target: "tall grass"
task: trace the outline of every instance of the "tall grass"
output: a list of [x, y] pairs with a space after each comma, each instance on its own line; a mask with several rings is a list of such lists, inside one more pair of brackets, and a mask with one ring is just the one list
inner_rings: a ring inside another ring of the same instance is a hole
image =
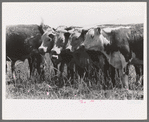
[[[22, 62], [17, 64], [15, 70], [14, 75], [15, 73], [15, 78], [13, 78], [15, 81], [15, 86], [14, 84], [6, 85], [6, 98], [9, 99], [70, 99], [74, 100], [79, 99], [86, 99], [115, 100], [132, 100], [143, 99], [143, 86], [139, 85], [136, 81], [134, 76], [132, 76], [136, 73], [129, 74], [129, 82], [130, 90], [122, 89], [121, 88], [121, 83], [117, 77], [114, 79], [118, 79], [116, 81], [118, 87], [113, 89], [113, 85], [110, 78], [106, 80], [105, 84], [104, 77], [102, 71], [97, 72], [97, 78], [98, 80], [96, 82], [95, 78], [89, 78], [91, 79], [84, 77], [80, 78], [80, 77], [76, 72], [75, 76], [77, 76], [73, 79], [75, 84], [71, 84], [72, 79], [69, 79], [66, 77], [67, 73], [65, 70], [62, 76], [62, 77], [55, 75], [54, 70], [49, 54], [46, 54], [44, 58], [45, 58], [44, 68], [43, 70], [45, 71], [44, 75], [44, 79], [41, 80], [41, 74], [38, 74], [36, 68], [34, 72], [30, 77], [29, 73], [30, 74], [28, 66], [28, 61]], [[6, 80], [7, 80], [11, 81], [12, 79], [11, 69], [9, 68], [8, 67], [8, 73], [6, 74], [7, 78]], [[104, 90], [102, 86], [107, 85], [108, 82], [108, 84], [109, 90]], [[63, 87], [59, 87], [59, 84], [60, 80], [63, 84]], [[10, 68], [10, 63], [9, 61], [8, 65]]]

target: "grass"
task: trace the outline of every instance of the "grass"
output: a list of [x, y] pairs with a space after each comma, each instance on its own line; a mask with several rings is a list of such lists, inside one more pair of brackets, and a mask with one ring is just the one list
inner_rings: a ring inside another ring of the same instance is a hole
[[44, 83], [29, 84], [25, 87], [20, 85], [20, 86], [15, 87], [12, 84], [7, 86], [6, 93], [6, 98], [9, 99], [65, 99], [78, 100], [83, 99], [106, 100], [142, 100], [143, 98], [143, 91], [141, 90], [131, 90], [121, 89], [103, 90], [96, 90], [88, 88], [87, 86], [81, 85], [77, 88], [74, 88], [70, 86], [65, 86], [62, 88], [53, 87], [48, 85], [47, 83], [43, 82]]
[[[94, 79], [88, 79], [77, 77], [74, 79], [74, 83], [73, 85], [70, 83], [72, 79], [67, 79], [64, 72], [64, 77], [60, 79], [63, 81], [64, 85], [62, 88], [58, 87], [57, 84], [58, 83], [57, 78], [59, 78], [55, 76], [53, 72], [54, 70], [49, 57], [47, 54], [45, 58], [46, 59], [45, 70], [45, 77], [44, 81], [40, 81], [40, 76], [35, 69], [34, 75], [33, 73], [31, 77], [29, 77], [28, 63], [27, 62], [23, 63], [19, 63], [16, 67], [15, 84], [16, 85], [12, 84], [6, 85], [6, 98], [9, 99], [64, 99], [79, 100], [86, 99], [91, 100], [89, 99], [100, 100], [142, 100], [144, 95], [143, 91], [143, 87], [135, 82], [135, 79], [130, 76], [129, 79], [130, 80], [129, 84], [130, 88], [129, 90], [121, 88], [121, 83], [117, 81], [117, 84], [118, 88], [113, 88], [109, 90], [103, 90], [102, 88], [101, 81], [95, 83]], [[6, 82], [7, 80], [11, 81], [12, 80], [8, 78], [12, 76], [11, 75], [10, 68], [6, 76]], [[100, 73], [99, 75], [99, 79], [102, 79], [102, 75]], [[9, 64], [10, 67], [10, 61], [8, 64]]]

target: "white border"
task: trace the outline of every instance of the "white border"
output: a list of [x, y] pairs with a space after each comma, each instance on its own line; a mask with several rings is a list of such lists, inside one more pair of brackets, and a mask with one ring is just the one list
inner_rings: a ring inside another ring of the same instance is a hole
[[[147, 12], [148, 11], [146, 11], [144, 20], [145, 20], [144, 27], [144, 87], [144, 100], [129, 101], [125, 100], [126, 101], [114, 100], [96, 100], [93, 102], [88, 101], [90, 100], [85, 100], [86, 103], [82, 103], [78, 100], [11, 100], [5, 99], [5, 53], [6, 55], [5, 46], [5, 24], [3, 20], [2, 23], [2, 70], [3, 74], [2, 75], [3, 80], [2, 83], [2, 118], [6, 120], [13, 120], [13, 119], [17, 120], [22, 119], [22, 120], [29, 119], [39, 119], [39, 120], [43, 119], [47, 120], [48, 119], [75, 119], [73, 120], [80, 119], [90, 119], [94, 120], [99, 119], [104, 119], [108, 120], [117, 119], [121, 120], [125, 119], [129, 119], [133, 120], [134, 119], [138, 119], [142, 120], [147, 119]], [[2, 10], [2, 12], [2, 19], [4, 15]], [[146, 5], [146, 9], [147, 10], [147, 3]]]

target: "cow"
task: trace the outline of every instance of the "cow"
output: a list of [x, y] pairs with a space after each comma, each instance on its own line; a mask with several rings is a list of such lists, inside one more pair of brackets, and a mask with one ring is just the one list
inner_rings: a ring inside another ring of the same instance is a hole
[[120, 51], [124, 56], [126, 60], [127, 63], [128, 61], [128, 65], [132, 64], [135, 67], [137, 75], [140, 77], [143, 75], [143, 29], [142, 25], [134, 25], [136, 26], [132, 26], [129, 28], [123, 28], [116, 30], [112, 31], [109, 33], [105, 33], [105, 35], [107, 34], [111, 39], [112, 43], [110, 47], [111, 47], [111, 50], [116, 50], [116, 49], [120, 50]]
[[[76, 29], [67, 27], [68, 28], [61, 26], [58, 28], [56, 28], [56, 39], [53, 49], [51, 50], [52, 60], [53, 63], [55, 68], [55, 72], [57, 75], [58, 64], [60, 64], [60, 67], [59, 72], [60, 70], [59, 83], [61, 87], [62, 85], [62, 81], [61, 76], [62, 78], [62, 72], [63, 74], [65, 63], [67, 67], [71, 61], [73, 57], [72, 52], [70, 52], [70, 50], [68, 48], [66, 49], [70, 43], [70, 34], [75, 32], [79, 30], [80, 29]], [[69, 74], [72, 74], [72, 70], [69, 69], [69, 66], [67, 69], [68, 78], [70, 78], [71, 75]], [[82, 38], [82, 37], [85, 38], [82, 35], [83, 35], [83, 31], [81, 36], [80, 35], [77, 37]], [[82, 30], [78, 31], [81, 32], [81, 31]], [[79, 34], [81, 34], [80, 32]]]
[[[67, 44], [66, 47], [67, 52], [71, 51], [70, 52], [69, 55], [72, 55], [71, 60], [69, 60], [69, 64], [68, 68], [71, 70], [68, 70], [72, 72], [68, 75], [72, 74], [71, 75], [72, 80], [73, 78], [73, 73], [72, 73], [74, 66], [73, 64], [74, 62], [78, 64], [79, 65], [81, 64], [76, 60], [79, 59], [80, 59], [81, 50], [78, 50], [83, 42], [85, 37], [85, 35], [87, 31], [85, 30], [75, 29], [71, 34], [70, 36]], [[79, 72], [81, 73], [82, 75], [83, 71], [82, 70], [82, 74], [81, 72], [81, 68]]]
[[[78, 30], [75, 31], [71, 34], [68, 42], [69, 42], [66, 49], [69, 49], [72, 53], [73, 57], [71, 61], [68, 66], [71, 72], [71, 78], [73, 79], [74, 72], [77, 73], [82, 79], [84, 76], [85, 80], [87, 78], [91, 79], [95, 79], [96, 83], [99, 79], [98, 74], [100, 70], [104, 73], [104, 78], [105, 82], [108, 76], [107, 71], [108, 67], [108, 64], [106, 56], [99, 51], [89, 50], [84, 48], [83, 44], [86, 37], [86, 32], [87, 34], [88, 29], [82, 29], [82, 31]], [[106, 83], [101, 81], [102, 86], [103, 84], [104, 90], [107, 86], [107, 84]], [[74, 68], [75, 66], [75, 70]]]
[[[125, 74], [123, 70], [132, 59], [132, 52], [134, 52], [137, 56], [136, 57], [141, 59], [143, 54], [142, 50], [143, 40], [142, 36], [139, 36], [142, 34], [136, 35], [132, 33], [139, 33], [135, 29], [134, 27], [133, 30], [128, 28], [122, 28], [115, 30], [110, 31], [112, 32], [106, 32], [102, 29], [100, 27], [96, 27], [91, 29], [87, 32], [85, 40], [83, 44], [81, 45], [84, 45], [86, 49], [91, 50], [101, 51], [107, 58], [108, 61], [111, 66], [113, 66], [113, 68], [118, 69], [120, 73], [121, 80], [125, 79], [125, 81], [123, 81], [123, 83], [124, 84], [129, 84], [124, 82], [126, 82], [128, 77], [127, 75], [128, 74]], [[139, 49], [140, 53], [139, 51], [137, 55], [137, 50], [141, 45], [141, 49]], [[114, 76], [112, 81], [115, 86]], [[138, 46], [134, 48], [133, 46]], [[114, 75], [113, 73], [112, 77]], [[123, 77], [127, 77], [127, 78], [125, 78]], [[112, 74], [114, 71], [113, 69], [113, 71]], [[127, 85], [126, 87], [128, 87]]]
[[[67, 57], [69, 57], [64, 50], [68, 42], [69, 35], [70, 35], [69, 31], [65, 30], [66, 27], [62, 26], [59, 26], [59, 27], [55, 29], [55, 41], [52, 49], [50, 53], [49, 51], [51, 59], [51, 60], [53, 64], [56, 78], [58, 74], [57, 75], [57, 71], [60, 71], [60, 74], [58, 79], [60, 80], [57, 80], [61, 82], [57, 85], [62, 86], [61, 83], [62, 83], [61, 80], [62, 75], [64, 68], [64, 66], [67, 62], [69, 58]], [[60, 70], [58, 67], [59, 63], [60, 65]]]
[[[6, 27], [6, 60], [10, 60], [11, 62], [12, 72], [13, 72], [15, 68], [14, 65], [17, 60], [23, 61], [26, 59], [28, 59], [30, 68], [30, 73], [32, 73], [33, 67], [33, 63], [36, 59], [37, 66], [37, 70], [40, 75], [41, 72], [40, 65], [43, 60], [41, 54], [43, 55], [46, 52], [51, 50], [53, 45], [54, 45], [54, 39], [50, 37], [52, 37], [54, 36], [52, 28], [51, 28], [48, 26], [44, 26], [43, 22], [42, 21], [41, 25], [31, 24], [33, 25], [10, 25]], [[44, 46], [46, 42], [47, 47], [44, 47]], [[50, 42], [47, 42], [48, 41]]]

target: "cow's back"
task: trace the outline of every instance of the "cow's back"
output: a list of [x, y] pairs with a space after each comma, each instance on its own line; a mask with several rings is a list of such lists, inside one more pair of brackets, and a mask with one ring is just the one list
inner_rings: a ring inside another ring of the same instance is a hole
[[13, 58], [17, 60], [20, 60], [18, 59], [23, 57], [21, 56], [26, 56], [31, 53], [31, 52], [33, 49], [37, 49], [40, 46], [41, 42], [41, 36], [43, 33], [42, 29], [40, 29], [40, 26], [36, 25], [10, 25], [12, 26], [7, 26], [6, 29], [6, 52], [7, 56], [13, 59]]

